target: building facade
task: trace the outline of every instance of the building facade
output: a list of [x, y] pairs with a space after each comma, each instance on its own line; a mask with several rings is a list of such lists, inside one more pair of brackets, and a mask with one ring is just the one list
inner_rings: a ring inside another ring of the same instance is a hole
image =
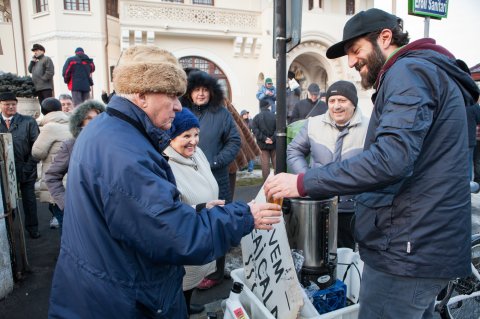
[[[82, 47], [87, 55], [94, 59], [97, 69], [93, 76], [93, 97], [100, 98], [101, 90], [112, 91], [112, 71], [123, 49], [136, 44], [152, 44], [168, 50], [178, 57], [183, 66], [197, 67], [218, 77], [229, 97], [238, 110], [249, 109], [254, 115], [258, 110], [258, 102], [254, 96], [266, 77], [275, 78], [276, 62], [273, 56], [273, 27], [274, 0], [107, 0], [103, 1], [83, 0], [0, 0], [0, 10], [3, 14], [0, 18], [0, 71], [23, 75], [28, 74], [27, 67], [32, 55], [31, 48], [34, 43], [41, 43], [46, 49], [46, 54], [52, 58], [56, 71], [54, 82], [56, 95], [69, 92], [60, 74], [64, 61], [74, 53], [75, 48]], [[353, 81], [359, 90], [360, 105], [368, 113], [371, 109], [370, 92], [360, 89], [358, 72], [348, 68], [347, 58], [328, 60], [325, 55], [326, 49], [341, 39], [345, 22], [355, 13], [373, 7], [378, 7], [394, 13], [402, 0], [301, 0], [303, 5], [301, 43], [287, 54], [287, 69], [294, 72], [305, 93], [307, 85], [315, 81], [323, 91], [331, 84], [340, 79]]]

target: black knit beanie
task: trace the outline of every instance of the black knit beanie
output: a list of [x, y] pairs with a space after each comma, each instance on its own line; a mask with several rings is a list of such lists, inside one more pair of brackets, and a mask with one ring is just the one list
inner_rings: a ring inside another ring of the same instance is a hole
[[350, 100], [355, 107], [357, 107], [358, 99], [357, 92], [356, 88], [353, 83], [346, 81], [341, 80], [334, 83], [329, 87], [326, 93], [326, 100], [328, 104], [328, 101], [330, 96], [337, 95], [343, 96]]
[[51, 112], [57, 111], [61, 111], [62, 109], [61, 102], [57, 99], [53, 97], [50, 97], [43, 100], [41, 106], [41, 111], [43, 115], [45, 115]]

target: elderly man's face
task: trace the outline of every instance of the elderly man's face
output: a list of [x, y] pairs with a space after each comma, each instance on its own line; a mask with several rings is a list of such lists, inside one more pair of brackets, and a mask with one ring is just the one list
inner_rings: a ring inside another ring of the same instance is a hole
[[17, 112], [17, 101], [13, 100], [8, 100], [6, 101], [2, 101], [0, 102], [1, 106], [1, 111], [4, 117], [10, 117], [16, 114]]
[[178, 112], [182, 110], [181, 102], [180, 104], [177, 96], [173, 94], [157, 93], [147, 93], [143, 95], [142, 104], [140, 106], [144, 111], [155, 126], [161, 129], [166, 130], [170, 129], [172, 123], [175, 117], [175, 112]]
[[328, 108], [330, 117], [334, 120], [336, 124], [342, 126], [348, 123], [352, 117], [355, 111], [355, 107], [351, 101], [345, 97], [340, 95], [334, 95], [329, 97], [328, 102]]
[[45, 53], [44, 52], [44, 51], [37, 49], [33, 51], [35, 57], [39, 57], [40, 56]]
[[61, 103], [63, 113], [64, 112], [70, 113], [73, 109], [73, 101], [69, 99], [61, 99], [60, 101]]

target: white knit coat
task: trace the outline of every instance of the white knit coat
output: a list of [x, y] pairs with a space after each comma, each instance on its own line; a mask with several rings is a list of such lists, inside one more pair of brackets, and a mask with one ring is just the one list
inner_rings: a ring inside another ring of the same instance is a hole
[[[218, 185], [210, 169], [209, 163], [205, 155], [198, 146], [192, 158], [187, 158], [179, 154], [169, 145], [164, 152], [169, 158], [169, 162], [176, 180], [177, 187], [181, 194], [181, 199], [183, 202], [193, 206], [203, 203], [218, 199], [219, 190]], [[183, 291], [195, 288], [202, 280], [206, 276], [216, 270], [214, 261], [205, 265], [199, 266], [185, 266], [186, 273], [183, 279]]]
[[69, 115], [61, 111], [55, 111], [47, 114], [41, 119], [39, 124], [40, 128], [40, 133], [32, 148], [32, 156], [36, 159], [41, 161], [41, 177], [39, 185], [36, 188], [39, 194], [38, 195], [41, 202], [55, 203], [49, 192], [44, 180], [45, 180], [45, 173], [51, 165], [56, 154], [65, 140], [72, 138], [69, 128]]

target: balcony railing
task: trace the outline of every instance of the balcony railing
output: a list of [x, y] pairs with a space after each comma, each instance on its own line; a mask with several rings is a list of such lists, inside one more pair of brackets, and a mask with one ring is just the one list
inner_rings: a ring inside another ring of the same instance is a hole
[[121, 20], [121, 24], [127, 26], [139, 26], [169, 29], [173, 31], [176, 29], [180, 31], [192, 30], [196, 33], [204, 31], [213, 32], [211, 31], [239, 33], [248, 33], [261, 34], [260, 17], [260, 12], [248, 11], [232, 9], [165, 2], [135, 1], [123, 1]]

